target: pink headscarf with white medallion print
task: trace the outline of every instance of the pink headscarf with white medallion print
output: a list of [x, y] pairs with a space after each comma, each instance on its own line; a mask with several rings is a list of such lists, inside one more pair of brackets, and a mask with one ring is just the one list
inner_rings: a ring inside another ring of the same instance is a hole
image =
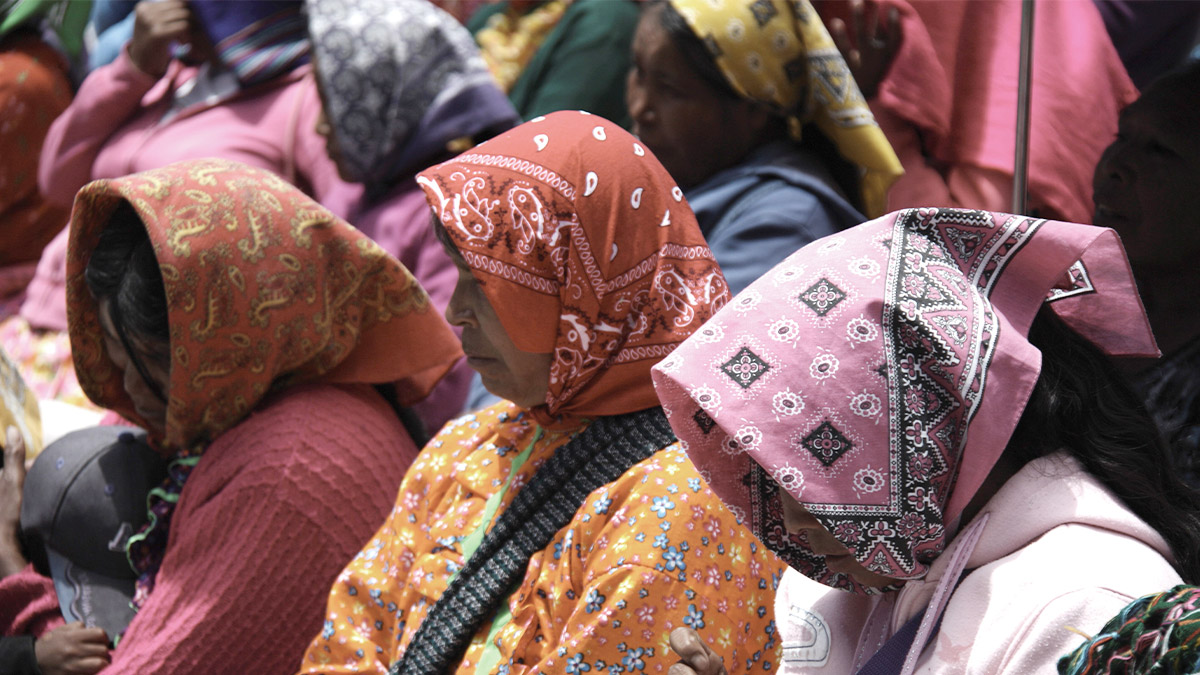
[[1046, 301], [1067, 324], [1110, 355], [1158, 355], [1120, 240], [1109, 229], [989, 212], [930, 208], [893, 213], [805, 246], [746, 289], [652, 372], [672, 426], [712, 488], [785, 562], [810, 577], [836, 588], [871, 592], [845, 575], [830, 571], [800, 536], [790, 536], [783, 526], [776, 484], [792, 495], [871, 571], [900, 580], [922, 578], [945, 547], [962, 512], [1006, 446], [1039, 373], [1042, 354], [1025, 339], [1034, 315]]

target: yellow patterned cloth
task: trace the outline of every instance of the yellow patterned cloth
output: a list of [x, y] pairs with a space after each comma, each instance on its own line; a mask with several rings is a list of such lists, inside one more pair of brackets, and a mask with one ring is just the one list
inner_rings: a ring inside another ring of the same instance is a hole
[[811, 121], [832, 140], [843, 156], [860, 167], [863, 204], [868, 217], [877, 217], [885, 211], [887, 189], [904, 172], [898, 158], [875, 120], [845, 62], [809, 0], [669, 0], [672, 7], [681, 15], [702, 42], [734, 90], [743, 97], [766, 105], [788, 118], [793, 137], [799, 140], [800, 126]]
[[[625, 471], [618, 479], [591, 492], [567, 525], [529, 560], [525, 576], [504, 604], [511, 618], [483, 623], [452, 674], [465, 675], [664, 673], [676, 659], [667, 644], [669, 631], [677, 626], [693, 626], [734, 672], [771, 672], [778, 664], [778, 644], [771, 605], [784, 565], [760, 543], [711, 492], [678, 444], [672, 444]], [[389, 518], [332, 585], [324, 629], [313, 640], [301, 664], [301, 675], [385, 674], [401, 655], [464, 561], [466, 541], [488, 516], [488, 499], [499, 502], [491, 527], [536, 472], [579, 431], [583, 423], [540, 429], [533, 417], [513, 404], [504, 402], [451, 422], [422, 451], [406, 475]], [[516, 461], [528, 447], [528, 460]]]
[[510, 10], [498, 13], [490, 17], [485, 27], [479, 30], [475, 36], [485, 62], [502, 90], [508, 93], [546, 38], [558, 23], [571, 0], [551, 0], [522, 15], [518, 15]]

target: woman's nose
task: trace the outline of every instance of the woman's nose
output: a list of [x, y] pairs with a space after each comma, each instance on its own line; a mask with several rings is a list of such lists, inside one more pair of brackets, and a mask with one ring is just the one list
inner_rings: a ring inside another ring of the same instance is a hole
[[653, 122], [652, 110], [646, 88], [639, 83], [635, 72], [632, 68], [627, 78], [626, 95], [627, 108], [631, 118], [641, 127]]

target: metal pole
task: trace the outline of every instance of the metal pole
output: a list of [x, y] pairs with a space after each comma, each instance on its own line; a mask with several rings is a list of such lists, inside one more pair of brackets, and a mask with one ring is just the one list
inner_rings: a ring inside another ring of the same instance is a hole
[[1022, 0], [1022, 12], [1018, 90], [1018, 98], [1013, 185], [1013, 213], [1023, 215], [1026, 211], [1029, 153], [1029, 139], [1030, 127], [1032, 60], [1034, 24], [1034, 0]]

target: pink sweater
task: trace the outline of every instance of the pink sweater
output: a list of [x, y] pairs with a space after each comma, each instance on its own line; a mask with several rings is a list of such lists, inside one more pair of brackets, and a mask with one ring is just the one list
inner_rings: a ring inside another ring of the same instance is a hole
[[[186, 483], [172, 524], [168, 548], [153, 591], [114, 652], [107, 675], [243, 673], [293, 673], [309, 640], [320, 630], [327, 593], [336, 576], [387, 516], [402, 477], [418, 451], [387, 404], [369, 386], [300, 385], [265, 403], [256, 412], [212, 443]], [[16, 592], [29, 604], [31, 583], [41, 583], [41, 598], [54, 593], [52, 583], [30, 571], [0, 581], [0, 606], [7, 607]], [[25, 626], [36, 626], [37, 618], [24, 616]]]
[[[39, 186], [46, 199], [70, 208], [77, 191], [91, 180], [118, 177], [188, 159], [218, 157], [273, 171], [323, 203], [334, 193], [345, 194], [348, 186], [338, 177], [336, 165], [327, 155], [324, 140], [314, 130], [322, 108], [309, 65], [214, 106], [197, 106], [163, 124], [159, 123], [170, 104], [174, 83], [181, 82], [194, 71], [175, 61], [161, 80], [141, 72], [124, 49], [115, 61], [92, 72], [84, 81], [70, 106], [51, 126], [44, 143], [38, 171]], [[64, 275], [67, 235], [65, 228], [47, 247], [20, 313], [36, 327], [66, 330]], [[330, 203], [331, 210], [343, 217], [349, 214]]]
[[[915, 672], [922, 675], [997, 675], [1056, 674], [1056, 660], [1085, 641], [1080, 632], [1092, 635], [1132, 599], [1181, 583], [1170, 562], [1169, 548], [1161, 536], [1136, 516], [1072, 458], [1060, 452], [1028, 463], [995, 494], [980, 513], [989, 515], [982, 537], [966, 563], [967, 574], [949, 599], [940, 629], [923, 651]], [[953, 540], [923, 580], [908, 582], [899, 592], [871, 597], [830, 589], [790, 569], [783, 577], [775, 607], [783, 646], [782, 673], [815, 675], [855, 673], [889, 635], [928, 604], [958, 542]]]

